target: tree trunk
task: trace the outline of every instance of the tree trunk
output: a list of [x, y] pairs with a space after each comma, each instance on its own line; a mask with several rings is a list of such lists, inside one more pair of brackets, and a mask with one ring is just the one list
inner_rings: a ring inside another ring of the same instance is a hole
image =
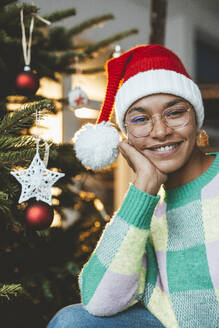
[[165, 30], [166, 20], [167, 4], [167, 0], [151, 0], [150, 24], [150, 29], [149, 44], [157, 44], [164, 45], [165, 41]]

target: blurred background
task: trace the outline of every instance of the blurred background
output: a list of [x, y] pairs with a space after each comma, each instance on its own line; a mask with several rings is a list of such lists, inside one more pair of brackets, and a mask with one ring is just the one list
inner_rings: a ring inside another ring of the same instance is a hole
[[[82, 125], [88, 122], [95, 123], [104, 95], [106, 84], [105, 61], [139, 44], [160, 43], [177, 53], [185, 65], [189, 73], [199, 86], [203, 96], [206, 114], [204, 128], [209, 136], [209, 144], [203, 151], [219, 151], [219, 2], [215, 0], [125, 0], [43, 0], [27, 1], [4, 0], [0, 6], [0, 39], [2, 55], [0, 54], [0, 74], [3, 86], [0, 97], [1, 113], [0, 133], [2, 138], [7, 137], [13, 147], [0, 140], [0, 147], [2, 154], [0, 173], [2, 180], [0, 184], [0, 213], [1, 217], [0, 230], [0, 259], [2, 269], [0, 275], [0, 307], [2, 326], [9, 328], [44, 327], [57, 310], [66, 305], [79, 302], [80, 298], [77, 282], [77, 276], [82, 266], [89, 257], [105, 225], [121, 203], [129, 184], [133, 177], [131, 171], [120, 155], [111, 168], [95, 173], [84, 169], [76, 159], [73, 150], [73, 136]], [[23, 142], [23, 138], [33, 138], [36, 133], [40, 136], [41, 142], [40, 150], [41, 158], [45, 157], [46, 143], [50, 145], [48, 169], [58, 172], [64, 172], [65, 176], [51, 187], [53, 220], [44, 226], [31, 224], [27, 211], [31, 205], [31, 199], [18, 205], [21, 187], [13, 177], [9, 177], [10, 170], [27, 169], [35, 153], [35, 140]], [[33, 74], [28, 86], [23, 88], [17, 78], [23, 71], [25, 64], [24, 51], [22, 47], [22, 40], [20, 12], [23, 8], [25, 32], [27, 43], [30, 32], [31, 17], [35, 19], [31, 44], [32, 54], [30, 67]], [[24, 104], [30, 106], [38, 100], [37, 109], [43, 111], [37, 130], [35, 119], [36, 108], [30, 107], [30, 111], [20, 114]], [[40, 87], [28, 89], [36, 77]], [[40, 102], [49, 99], [50, 103], [45, 105]], [[44, 114], [44, 107], [53, 108]], [[9, 117], [17, 117], [8, 124]], [[32, 120], [26, 121], [31, 112]], [[23, 123], [18, 123], [18, 115]], [[42, 18], [48, 21], [43, 23]]]
[[[210, 143], [211, 147], [215, 147], [219, 146], [219, 116], [218, 112], [219, 104], [219, 4], [217, 0], [204, 1], [206, 0], [168, 0], [166, 2], [165, 21], [163, 25], [165, 29], [164, 35], [164, 45], [177, 53], [182, 60], [191, 76], [200, 86], [204, 100], [206, 115], [204, 127], [210, 138]], [[116, 46], [120, 47], [121, 52], [125, 51], [139, 44], [146, 44], [150, 42], [151, 27], [152, 1], [148, 0], [112, 0], [109, 2], [106, 0], [93, 0], [85, 1], [75, 0], [74, 5], [77, 10], [77, 14], [72, 22], [72, 18], [67, 19], [61, 23], [68, 27], [72, 24], [79, 24], [80, 22], [95, 16], [110, 13], [114, 14], [114, 19], [105, 24], [101, 24], [95, 28], [87, 29], [76, 38], [75, 42], [87, 42], [100, 41], [115, 34], [119, 31], [129, 30], [130, 28], [134, 28], [138, 29], [138, 33], [123, 39], [110, 45], [99, 52], [97, 58], [92, 59], [89, 63], [82, 64], [80, 68], [88, 68], [104, 65], [114, 51]], [[75, 75], [66, 77], [61, 91], [67, 94], [73, 88], [79, 85], [87, 94], [90, 101], [94, 101], [91, 107], [98, 110], [103, 99], [106, 85], [106, 74], [103, 72], [88, 76], [86, 75]], [[70, 141], [76, 130], [85, 122], [84, 118], [78, 118], [77, 115], [72, 115], [71, 109], [66, 109], [62, 114], [63, 124], [64, 128], [62, 132], [62, 137], [64, 141]], [[127, 180], [132, 179], [132, 174], [123, 162], [119, 162], [118, 175], [116, 180], [115, 197], [114, 202], [116, 208], [120, 203], [127, 186]], [[61, 9], [58, 1], [47, 1], [39, 0], [35, 2], [41, 9], [41, 13], [45, 14], [53, 10]], [[67, 8], [72, 5], [72, 1], [66, 0], [62, 2], [62, 8]], [[158, 2], [157, 6], [162, 6], [162, 1]], [[95, 115], [94, 113], [89, 116]]]

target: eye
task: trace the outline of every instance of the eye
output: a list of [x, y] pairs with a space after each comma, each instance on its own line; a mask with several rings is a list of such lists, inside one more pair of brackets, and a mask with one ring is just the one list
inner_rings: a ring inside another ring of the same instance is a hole
[[148, 122], [150, 121], [150, 118], [148, 116], [144, 115], [139, 115], [141, 116], [137, 116], [130, 118], [130, 123], [138, 124]]
[[185, 108], [173, 108], [175, 109], [167, 110], [163, 113], [165, 117], [172, 118], [178, 117], [184, 115], [186, 113], [187, 109]]

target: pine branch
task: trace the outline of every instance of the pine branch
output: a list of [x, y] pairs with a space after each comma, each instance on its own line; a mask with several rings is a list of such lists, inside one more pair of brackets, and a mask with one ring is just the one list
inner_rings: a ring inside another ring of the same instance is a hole
[[107, 21], [108, 20], [114, 19], [114, 16], [111, 14], [105, 14], [85, 21], [78, 25], [68, 30], [68, 36], [71, 37], [76, 35], [80, 33], [89, 28], [91, 28], [98, 25], [99, 24]]
[[6, 298], [8, 299], [9, 301], [11, 297], [19, 296], [18, 295], [23, 293], [23, 286], [22, 288], [21, 284], [13, 284], [9, 285], [3, 285], [0, 289], [0, 297], [5, 298]]
[[27, 18], [30, 19], [32, 13], [37, 13], [39, 9], [36, 6], [28, 4], [23, 3], [21, 6], [13, 5], [9, 5], [5, 11], [0, 13], [0, 25], [4, 30], [10, 28], [10, 27], [15, 25], [20, 27], [20, 9], [23, 8], [25, 17], [29, 17]]
[[58, 60], [58, 62], [56, 66], [59, 70], [61, 70], [69, 67], [70, 64], [75, 63], [75, 58], [79, 58], [77, 59], [81, 60], [85, 58], [84, 54], [77, 52], [71, 51], [67, 51], [61, 55], [60, 56]]
[[[23, 8], [24, 12], [24, 15], [31, 16], [31, 14], [36, 13], [40, 10], [39, 9], [36, 5], [25, 3], [23, 3], [19, 8], [18, 6], [19, 10], [20, 13], [20, 9]], [[19, 14], [19, 18], [20, 20], [20, 16]]]
[[[33, 158], [36, 153], [36, 147], [32, 147], [34, 148], [24, 149], [20, 149], [11, 151], [3, 152], [0, 153], [0, 161], [1, 165], [4, 165], [8, 167], [22, 166], [26, 166], [29, 165]], [[56, 149], [50, 149], [50, 158], [56, 157], [57, 155]], [[43, 158], [44, 153], [44, 149], [45, 148], [41, 147], [40, 152], [41, 158]]]
[[69, 36], [66, 29], [65, 28], [61, 26], [58, 26], [51, 29], [50, 30], [48, 36], [47, 47], [48, 51], [52, 51], [56, 50], [61, 51], [67, 50], [72, 47], [72, 38], [70, 37]]
[[21, 110], [14, 111], [12, 115], [5, 115], [1, 122], [0, 127], [0, 134], [12, 134], [16, 131], [23, 130], [21, 129], [28, 128], [34, 123], [36, 110], [39, 112], [51, 110], [52, 105], [51, 101], [47, 100], [42, 100], [44, 101], [37, 102], [31, 105], [25, 106], [25, 108]]
[[121, 33], [119, 33], [109, 38], [103, 40], [95, 44], [90, 45], [83, 51], [88, 55], [93, 55], [91, 54], [113, 43], [114, 42], [121, 40], [131, 35], [139, 33], [137, 29], [132, 29]]
[[69, 8], [69, 9], [58, 11], [56, 11], [48, 15], [47, 15], [43, 17], [51, 22], [56, 22], [62, 20], [62, 19], [70, 17], [76, 15], [76, 11], [75, 8]]
[[16, 151], [12, 151], [4, 152], [0, 153], [0, 159], [1, 165], [4, 165], [9, 167], [16, 166], [24, 166], [32, 160], [36, 152], [36, 148], [28, 148], [30, 149], [25, 149]]
[[26, 136], [20, 136], [16, 137], [7, 135], [2, 135], [0, 138], [0, 150], [2, 151], [9, 150], [13, 150], [24, 147], [33, 147], [36, 145], [36, 141], [34, 137]]
[[1, 30], [0, 31], [0, 43], [6, 43], [12, 40], [7, 34], [5, 31]]
[[17, 0], [1, 0], [0, 7], [5, 7], [6, 6], [17, 2]]
[[[85, 69], [81, 71], [81, 74], [85, 74], [89, 75], [90, 74], [94, 74], [98, 73], [103, 72], [105, 71], [104, 67], [93, 67], [95, 68]], [[76, 69], [74, 68], [70, 69], [72, 68], [68, 68], [63, 71], [63, 72], [67, 74], [74, 74], [76, 73]]]
[[[1, 199], [0, 202], [0, 213], [4, 215], [7, 215], [7, 220], [13, 220], [11, 212], [11, 207], [13, 203], [14, 202], [10, 199]], [[2, 217], [1, 218], [2, 220]]]
[[8, 198], [8, 194], [4, 192], [0, 191], [0, 201], [3, 200], [7, 200]]

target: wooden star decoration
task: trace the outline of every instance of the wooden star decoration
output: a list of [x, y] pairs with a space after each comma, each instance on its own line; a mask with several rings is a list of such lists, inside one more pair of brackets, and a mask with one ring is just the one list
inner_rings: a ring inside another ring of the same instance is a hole
[[55, 172], [47, 169], [44, 163], [40, 158], [38, 151], [32, 161], [28, 169], [16, 171], [9, 172], [18, 180], [22, 187], [21, 196], [20, 194], [19, 203], [20, 203], [34, 197], [37, 199], [47, 203], [52, 206], [52, 202], [51, 187], [57, 180], [65, 175], [64, 173]]

